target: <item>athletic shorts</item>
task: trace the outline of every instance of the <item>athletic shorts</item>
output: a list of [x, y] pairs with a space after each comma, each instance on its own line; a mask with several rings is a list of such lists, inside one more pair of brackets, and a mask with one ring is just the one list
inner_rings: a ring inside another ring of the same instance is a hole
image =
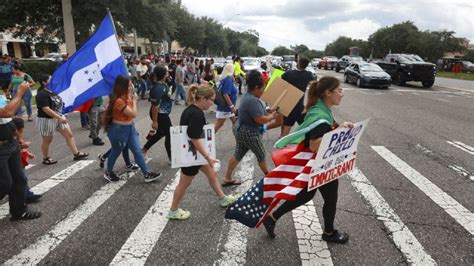
[[199, 166], [182, 167], [181, 168], [182, 175], [183, 174], [187, 176], [194, 176], [198, 174], [200, 169], [203, 166], [201, 165], [197, 165]]

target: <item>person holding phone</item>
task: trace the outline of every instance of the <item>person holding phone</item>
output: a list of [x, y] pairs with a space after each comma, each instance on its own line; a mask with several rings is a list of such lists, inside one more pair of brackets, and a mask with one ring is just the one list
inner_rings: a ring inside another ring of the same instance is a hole
[[[34, 86], [35, 82], [29, 74], [25, 73], [22, 65], [17, 64], [13, 66], [12, 71], [13, 73], [9, 87], [8, 91], [12, 91], [13, 97], [17, 92], [18, 88], [23, 82], [27, 82], [28, 86], [28, 89], [23, 96], [22, 100], [23, 100], [26, 107], [27, 112], [28, 116], [28, 121], [33, 121], [32, 116], [32, 108], [31, 104], [32, 94], [30, 86]], [[23, 113], [22, 106], [21, 108], [21, 104], [16, 114], [17, 117], [22, 117]]]

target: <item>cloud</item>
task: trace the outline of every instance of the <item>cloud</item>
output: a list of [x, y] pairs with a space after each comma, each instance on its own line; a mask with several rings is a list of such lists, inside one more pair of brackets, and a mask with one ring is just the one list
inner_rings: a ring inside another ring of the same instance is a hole
[[304, 44], [313, 49], [324, 50], [326, 45], [341, 36], [345, 36], [358, 39], [366, 39], [379, 28], [410, 20], [422, 31], [453, 30], [457, 37], [465, 37], [474, 43], [474, 2], [469, 0], [444, 1], [438, 0], [422, 0], [418, 1], [406, 0], [340, 0], [336, 1], [284, 0], [241, 0], [237, 1], [205, 0], [198, 1], [188, 0], [182, 0], [183, 5], [187, 7], [188, 11], [199, 16], [205, 15], [214, 18], [227, 26], [235, 30], [241, 31], [249, 29], [256, 29], [260, 34], [260, 45], [270, 50], [279, 45], [288, 46], [298, 44]]

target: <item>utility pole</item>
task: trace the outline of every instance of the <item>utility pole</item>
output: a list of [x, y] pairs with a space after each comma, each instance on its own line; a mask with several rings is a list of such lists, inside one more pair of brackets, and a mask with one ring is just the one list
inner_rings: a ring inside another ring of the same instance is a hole
[[66, 50], [69, 56], [70, 56], [76, 51], [75, 34], [73, 21], [72, 12], [72, 7], [71, 0], [62, 0], [62, 9], [63, 19], [65, 38], [66, 46]]
[[134, 53], [137, 58], [138, 58], [138, 54], [137, 39], [137, 33], [135, 28], [133, 28], [132, 31], [133, 31], [134, 47]]

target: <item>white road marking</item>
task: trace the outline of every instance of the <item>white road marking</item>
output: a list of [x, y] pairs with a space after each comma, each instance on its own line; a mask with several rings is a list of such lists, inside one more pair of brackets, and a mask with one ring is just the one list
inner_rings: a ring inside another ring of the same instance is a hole
[[[31, 191], [36, 194], [43, 194], [53, 188], [57, 185], [63, 182], [75, 174], [89, 165], [95, 161], [93, 160], [84, 160], [76, 163], [63, 170], [46, 180], [31, 188]], [[9, 213], [9, 205], [10, 204], [6, 203], [0, 206], [0, 219], [5, 218]]]
[[292, 211], [293, 217], [301, 260], [302, 265], [333, 265], [331, 255], [326, 242], [321, 239], [321, 236], [323, 232], [317, 215], [313, 201], [312, 200]]
[[452, 141], [454, 142], [448, 141], [447, 142], [447, 143], [464, 151], [472, 155], [474, 155], [474, 147], [472, 147], [468, 145], [458, 141]]
[[427, 148], [423, 146], [420, 144], [416, 144], [415, 147], [423, 152], [423, 153], [428, 154], [432, 154], [433, 152]]
[[348, 175], [352, 185], [363, 197], [369, 204], [376, 215], [377, 219], [381, 221], [390, 233], [389, 235], [392, 239], [394, 243], [402, 253], [407, 260], [409, 264], [420, 265], [436, 265], [436, 262], [432, 259], [430, 255], [426, 253], [423, 247], [412, 233], [400, 218], [366, 177], [359, 169], [356, 169]]
[[423, 192], [432, 200], [437, 204], [472, 235], [474, 234], [474, 214], [467, 209], [433, 183], [398, 157], [383, 146], [371, 146], [374, 151], [375, 151], [398, 171]]
[[436, 100], [448, 103], [450, 103], [450, 101], [443, 99], [436, 98]]
[[37, 239], [37, 241], [21, 251], [19, 254], [14, 256], [4, 263], [7, 265], [38, 264], [43, 259], [77, 228], [105, 202], [128, 181], [128, 179], [134, 176], [137, 172], [126, 172], [120, 176], [121, 180], [108, 183], [95, 192], [87, 199], [82, 203], [73, 211], [69, 213], [64, 219], [59, 222], [49, 231], [44, 235]]
[[[223, 228], [230, 228], [227, 235], [227, 239], [224, 244], [219, 240], [218, 249], [223, 245], [223, 250], [220, 254], [220, 258], [213, 265], [244, 265], [246, 261], [247, 241], [248, 227], [238, 222], [229, 220], [224, 220]], [[240, 163], [240, 170], [234, 175], [243, 182], [242, 184], [235, 189], [234, 193], [239, 196], [247, 191], [252, 186], [253, 182], [254, 164], [255, 156], [251, 153], [247, 153]], [[221, 241], [224, 237], [222, 230], [219, 238]]]
[[455, 171], [459, 174], [465, 177], [471, 181], [474, 181], [474, 173], [471, 173], [464, 168], [460, 166], [454, 165], [450, 165], [447, 167]]
[[152, 207], [148, 211], [118, 252], [113, 259], [110, 265], [115, 265], [119, 264], [124, 265], [144, 265], [148, 257], [152, 251], [169, 220], [166, 216], [171, 205], [174, 191], [180, 179], [180, 170], [178, 170], [172, 182], [165, 187], [164, 191], [159, 196]]

